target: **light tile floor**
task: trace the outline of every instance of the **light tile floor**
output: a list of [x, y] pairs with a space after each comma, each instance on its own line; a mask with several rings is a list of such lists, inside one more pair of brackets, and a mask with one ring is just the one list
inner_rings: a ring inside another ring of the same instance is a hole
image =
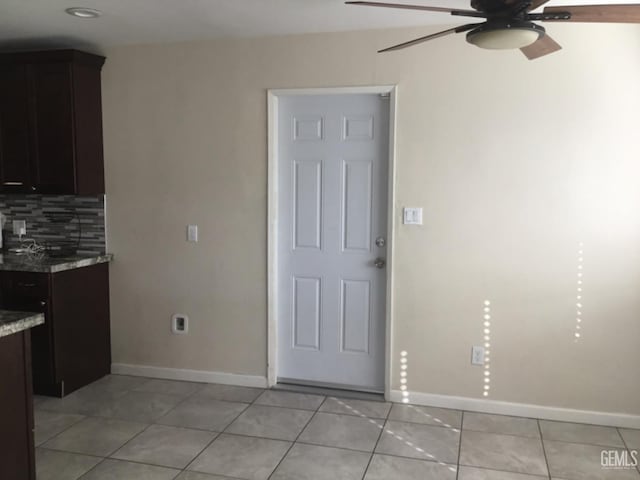
[[610, 428], [388, 403], [220, 385], [212, 385], [111, 375], [62, 399], [38, 397], [35, 402], [37, 480], [48, 480], [364, 480], [640, 480], [638, 469], [601, 469], [601, 451], [615, 450], [621, 453], [640, 448], [640, 430]]

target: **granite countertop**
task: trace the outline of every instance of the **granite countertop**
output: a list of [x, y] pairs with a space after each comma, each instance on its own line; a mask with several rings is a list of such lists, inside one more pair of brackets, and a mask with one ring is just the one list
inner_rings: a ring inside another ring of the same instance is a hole
[[0, 337], [8, 336], [45, 323], [44, 314], [40, 313], [0, 310]]
[[80, 255], [68, 257], [47, 257], [39, 258], [26, 255], [21, 255], [10, 253], [0, 254], [0, 271], [16, 271], [46, 273], [54, 273], [104, 263], [112, 262], [113, 258], [113, 254], [91, 255]]

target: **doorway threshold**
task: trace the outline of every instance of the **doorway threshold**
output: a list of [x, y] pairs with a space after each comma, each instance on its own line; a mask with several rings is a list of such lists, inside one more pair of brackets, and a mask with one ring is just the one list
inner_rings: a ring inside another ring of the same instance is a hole
[[381, 393], [364, 392], [352, 390], [333, 388], [323, 386], [309, 385], [302, 385], [294, 383], [291, 383], [285, 380], [279, 379], [279, 382], [270, 389], [274, 390], [310, 394], [323, 395], [329, 397], [347, 398], [349, 399], [381, 402], [385, 402], [384, 395]]

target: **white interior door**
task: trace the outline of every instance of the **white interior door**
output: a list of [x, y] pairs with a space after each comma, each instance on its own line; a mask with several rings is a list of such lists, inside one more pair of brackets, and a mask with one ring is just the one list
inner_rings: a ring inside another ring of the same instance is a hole
[[389, 122], [389, 98], [376, 94], [345, 94], [337, 95], [279, 96], [278, 133], [278, 219], [278, 381], [294, 381], [377, 391], [384, 391], [385, 339], [387, 201]]

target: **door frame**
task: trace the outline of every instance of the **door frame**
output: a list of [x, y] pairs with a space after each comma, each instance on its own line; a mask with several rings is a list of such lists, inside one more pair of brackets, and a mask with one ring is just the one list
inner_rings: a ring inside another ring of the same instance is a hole
[[288, 89], [269, 89], [267, 93], [268, 101], [268, 224], [267, 295], [267, 383], [270, 388], [277, 383], [278, 335], [278, 236], [279, 221], [278, 214], [279, 191], [278, 187], [279, 171], [278, 139], [279, 97], [286, 96], [363, 94], [389, 94], [389, 148], [388, 179], [387, 218], [386, 236], [387, 240], [386, 296], [385, 317], [385, 380], [384, 391], [385, 399], [389, 401], [391, 390], [391, 374], [393, 366], [393, 344], [392, 339], [393, 327], [393, 280], [394, 236], [396, 221], [395, 208], [395, 191], [396, 121], [397, 101], [398, 89], [397, 85], [385, 85], [381, 86], [366, 86]]

